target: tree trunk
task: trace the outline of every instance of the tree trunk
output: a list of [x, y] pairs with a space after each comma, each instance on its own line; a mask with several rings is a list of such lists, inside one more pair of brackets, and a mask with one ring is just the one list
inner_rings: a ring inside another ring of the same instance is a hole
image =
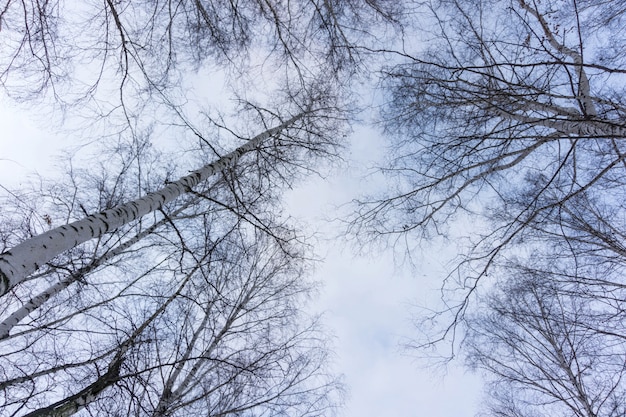
[[100, 376], [91, 384], [79, 392], [55, 403], [49, 406], [38, 409], [24, 416], [25, 417], [69, 417], [87, 406], [91, 403], [98, 399], [99, 394], [114, 384], [123, 377], [120, 376], [120, 369], [129, 348], [135, 341], [138, 336], [161, 314], [174, 299], [180, 295], [183, 289], [198, 270], [208, 255], [206, 254], [187, 275], [175, 293], [174, 293], [145, 321], [139, 326], [127, 340], [120, 344], [119, 350], [109, 364], [108, 368], [106, 373]]
[[3, 295], [33, 272], [56, 256], [80, 244], [114, 230], [126, 224], [158, 209], [193, 189], [197, 185], [213, 175], [222, 171], [237, 160], [244, 154], [251, 151], [263, 141], [291, 125], [303, 116], [303, 112], [281, 124], [258, 135], [230, 153], [211, 163], [174, 182], [170, 183], [158, 191], [150, 193], [143, 197], [93, 215], [88, 216], [83, 219], [54, 229], [25, 241], [0, 255], [0, 296]]
[[24, 417], [68, 417], [74, 414], [95, 400], [101, 392], [105, 390], [119, 379], [120, 369], [122, 363], [128, 346], [123, 346], [119, 353], [113, 359], [109, 365], [107, 372], [101, 376], [93, 383], [79, 392], [52, 405], [38, 409], [25, 415]]
[[[41, 307], [46, 301], [66, 288], [76, 281], [80, 280], [107, 261], [123, 253], [124, 251], [154, 232], [158, 227], [170, 221], [166, 218], [159, 221], [142, 231], [138, 233], [130, 239], [108, 251], [98, 258], [68, 276], [64, 279], [52, 285], [33, 297], [7, 317], [0, 324], [0, 340], [8, 338], [11, 330], [25, 318], [34, 311]], [[175, 216], [183, 211], [197, 199], [194, 199], [188, 203], [173, 212], [170, 216]]]

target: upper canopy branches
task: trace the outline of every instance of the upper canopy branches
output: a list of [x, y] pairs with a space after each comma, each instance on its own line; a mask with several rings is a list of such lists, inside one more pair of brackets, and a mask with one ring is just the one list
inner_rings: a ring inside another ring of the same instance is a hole
[[[377, 238], [394, 244], [413, 232], [420, 237], [438, 233], [466, 239], [466, 251], [444, 286], [451, 291], [444, 294], [446, 324], [436, 338], [454, 335], [454, 324], [461, 321], [480, 280], [488, 274], [506, 273], [513, 258], [524, 264], [535, 250], [541, 253], [558, 250], [559, 256], [575, 258], [577, 265], [623, 263], [606, 242], [606, 223], [616, 228], [610, 233], [619, 236], [625, 233], [621, 220], [626, 212], [626, 103], [624, 92], [626, 69], [623, 2], [508, 0], [443, 0], [429, 2], [431, 21], [421, 52], [417, 43], [393, 54], [393, 62], [382, 73], [386, 101], [381, 116], [389, 137], [392, 156], [383, 169], [393, 183], [384, 193], [361, 200], [350, 226], [365, 243]], [[480, 218], [480, 235], [468, 225]], [[577, 221], [571, 222], [567, 213], [577, 213]], [[452, 221], [461, 218], [466, 221], [458, 224]]]
[[[398, 179], [399, 193], [378, 198], [363, 206], [355, 227], [376, 233], [395, 234], [440, 222], [482, 189], [492, 189], [503, 198], [522, 191], [525, 177], [541, 173], [546, 179], [529, 194], [529, 204], [553, 192], [557, 203], [592, 186], [601, 186], [611, 170], [622, 169], [623, 153], [621, 139], [626, 138], [626, 108], [622, 84], [626, 67], [623, 56], [608, 53], [615, 41], [610, 31], [598, 27], [598, 21], [605, 15], [598, 10], [612, 7], [565, 1], [557, 5], [521, 0], [508, 1], [439, 1], [431, 9], [434, 22], [427, 50], [418, 54], [402, 53], [401, 62], [386, 69], [383, 74], [388, 99], [383, 114], [386, 131], [394, 138], [391, 147], [393, 156], [387, 171]], [[534, 216], [535, 208], [518, 219], [522, 224]], [[612, 15], [614, 19], [622, 19], [621, 15]]]
[[323, 67], [326, 76], [336, 76], [343, 72], [352, 73], [362, 60], [354, 45], [367, 38], [374, 39], [372, 31], [380, 30], [380, 22], [394, 22], [399, 7], [398, 3], [377, 0], [365, 2], [353, 0], [300, 0], [287, 2], [270, 0], [225, 1], [221, 0], [91, 1], [24, 1], [6, 0], [0, 8], [0, 36], [3, 46], [0, 56], [0, 81], [8, 94], [21, 99], [52, 89], [55, 98], [66, 102], [89, 99], [100, 89], [117, 84], [122, 91], [137, 92], [165, 88], [179, 82], [179, 72], [218, 65], [240, 78], [254, 65], [267, 65], [271, 71], [291, 72], [294, 78], [311, 78]]

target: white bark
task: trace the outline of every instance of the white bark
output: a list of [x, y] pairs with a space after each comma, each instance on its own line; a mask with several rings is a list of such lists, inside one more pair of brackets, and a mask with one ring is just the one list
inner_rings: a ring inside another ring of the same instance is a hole
[[555, 130], [565, 136], [577, 137], [606, 138], [626, 138], [626, 126], [611, 121], [590, 119], [588, 120], [569, 120], [561, 118], [543, 118], [533, 117], [522, 114], [511, 113], [501, 110], [494, 109], [500, 117], [518, 121], [528, 125], [541, 126]]
[[291, 125], [303, 116], [302, 113], [256, 136], [234, 151], [178, 180], [167, 185], [158, 191], [150, 193], [143, 197], [97, 214], [88, 216], [83, 219], [54, 229], [25, 241], [0, 255], [0, 296], [4, 294], [41, 266], [56, 256], [80, 244], [114, 230], [155, 210], [183, 195], [211, 176], [222, 171], [233, 163], [244, 154], [252, 150], [266, 139]]
[[[31, 313], [43, 305], [48, 299], [57, 294], [70, 285], [103, 264], [105, 262], [117, 256], [144, 238], [152, 233], [160, 226], [168, 222], [168, 219], [162, 219], [146, 229], [140, 232], [128, 240], [110, 250], [84, 267], [66, 277], [66, 278], [52, 285], [32, 298], [3, 320], [0, 324], [0, 340], [7, 338], [12, 328]], [[187, 208], [190, 204], [187, 204], [172, 213], [171, 216], [175, 216]], [[194, 199], [192, 202], [198, 200]]]
[[56, 283], [32, 298], [0, 323], [0, 340], [6, 339], [9, 335], [11, 330], [15, 326], [32, 312], [43, 305], [49, 298], [66, 288], [83, 274], [81, 269], [77, 274], [73, 274], [63, 280]]
[[523, 0], [518, 0], [521, 7], [530, 13], [537, 19], [541, 26], [545, 36], [551, 46], [561, 53], [571, 58], [576, 65], [576, 69], [578, 77], [578, 99], [583, 107], [585, 115], [596, 116], [597, 112], [595, 105], [591, 97], [589, 80], [584, 68], [584, 63], [582, 55], [582, 45], [581, 52], [577, 51], [566, 46], [558, 41], [554, 33], [550, 30], [549, 25], [543, 16], [534, 8], [530, 6]]
[[565, 134], [580, 137], [611, 138], [626, 138], [626, 126], [615, 124], [607, 121], [585, 120], [563, 120], [559, 119], [555, 120], [546, 119], [533, 123], [553, 129]]
[[109, 365], [107, 372], [101, 376], [93, 383], [78, 393], [47, 407], [41, 408], [25, 415], [24, 417], [68, 417], [79, 411], [98, 398], [99, 394], [119, 379], [120, 375], [120, 368], [124, 358], [127, 348], [123, 348], [113, 359]]
[[203, 321], [196, 331], [189, 345], [188, 349], [173, 373], [168, 379], [165, 385], [162, 395], [154, 412], [152, 417], [163, 417], [167, 415], [171, 404], [175, 401], [180, 400], [188, 391], [195, 381], [197, 374], [201, 371], [203, 366], [209, 361], [208, 359], [221, 342], [238, 318], [240, 313], [245, 307], [249, 298], [247, 296], [231, 313], [220, 331], [212, 340], [210, 344], [198, 357], [192, 367], [175, 390], [174, 386], [186, 366], [190, 355], [202, 331], [205, 331], [206, 324], [210, 317], [210, 312], [207, 311]]
[[79, 392], [71, 396], [49, 406], [38, 409], [24, 416], [25, 417], [68, 417], [83, 409], [91, 403], [98, 399], [99, 394], [121, 379], [120, 373], [120, 369], [126, 354], [130, 346], [134, 343], [136, 338], [165, 310], [172, 301], [182, 293], [182, 291], [189, 281], [198, 270], [208, 255], [206, 254], [187, 275], [175, 293], [174, 293], [140, 326], [134, 331], [130, 337], [120, 344], [118, 352], [110, 362], [106, 373], [100, 376], [91, 384]]
[[187, 349], [175, 368], [174, 372], [169, 377], [164, 386], [163, 391], [160, 397], [156, 408], [153, 414], [153, 417], [162, 417], [168, 414], [170, 406], [177, 398], [172, 394], [173, 387], [184, 368], [188, 363], [189, 358], [192, 353], [196, 343], [199, 338], [206, 329], [207, 322], [210, 318], [210, 310], [205, 312], [205, 316], [199, 327], [195, 331], [193, 336], [187, 347]]

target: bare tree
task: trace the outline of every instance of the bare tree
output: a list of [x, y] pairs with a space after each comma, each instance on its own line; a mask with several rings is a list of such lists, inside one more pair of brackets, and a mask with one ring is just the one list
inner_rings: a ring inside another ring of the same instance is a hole
[[[176, 201], [135, 222], [59, 256], [2, 297], [2, 337], [0, 351], [3, 372], [0, 385], [6, 415], [71, 415], [84, 409], [88, 413], [142, 415], [186, 415], [204, 409], [220, 415], [244, 413], [265, 414], [312, 415], [329, 414], [339, 401], [340, 385], [326, 369], [326, 342], [317, 323], [301, 312], [301, 305], [313, 288], [305, 281], [305, 254], [295, 231], [276, 216], [278, 178], [258, 175], [262, 165], [257, 158], [244, 158]], [[12, 234], [37, 232], [36, 220], [25, 227], [23, 221], [38, 217], [43, 228], [72, 217], [132, 194], [135, 170], [123, 163], [124, 170], [116, 179], [110, 165], [101, 173], [111, 180], [101, 180], [95, 175], [73, 169], [74, 178], [65, 189], [56, 184], [38, 197], [49, 201], [29, 208], [25, 196], [13, 196], [26, 207], [11, 217], [22, 221], [3, 231], [4, 241], [22, 240]], [[145, 152], [143, 168], [151, 157]], [[116, 197], [114, 190], [126, 190]], [[272, 149], [257, 150], [262, 155]]]
[[[4, 199], [2, 238], [5, 254], [13, 246], [54, 229], [56, 225], [80, 221], [91, 213], [115, 212], [126, 201], [180, 187], [168, 178], [182, 172], [198, 184], [182, 186], [180, 197], [156, 205], [155, 209], [46, 260], [39, 269], [15, 283], [0, 300], [0, 359], [3, 372], [0, 383], [7, 415], [69, 415], [84, 410], [113, 410], [134, 415], [177, 415], [198, 407], [214, 409], [217, 414], [266, 413], [305, 415], [330, 413], [337, 403], [338, 383], [324, 368], [327, 354], [319, 327], [298, 310], [309, 292], [304, 276], [302, 242], [294, 229], [281, 218], [280, 191], [314, 166], [315, 160], [334, 155], [334, 140], [326, 134], [335, 123], [330, 108], [301, 115], [251, 142], [242, 135], [222, 128], [243, 145], [209, 177], [191, 173], [162, 155], [151, 154], [150, 148], [139, 146], [133, 153], [114, 145], [99, 170], [69, 163], [69, 178], [30, 192], [16, 192]], [[257, 107], [259, 124], [270, 124], [280, 117]], [[197, 149], [194, 160], [206, 162], [215, 151], [208, 145]], [[129, 137], [127, 141], [135, 147], [137, 137]]]
[[[376, 39], [369, 32], [375, 32], [382, 22], [394, 22], [398, 7], [397, 3], [374, 0], [365, 2], [353, 1], [300, 0], [296, 1], [249, 0], [236, 2], [216, 0], [173, 0], [117, 2], [108, 0], [100, 2], [19, 1], [5, 0], [0, 5], [0, 35], [5, 46], [0, 54], [0, 79], [5, 93], [19, 100], [28, 100], [48, 93], [67, 110], [69, 105], [79, 103], [90, 119], [93, 124], [95, 116], [125, 120], [141, 114], [154, 116], [154, 108], [164, 104], [184, 107], [189, 98], [182, 84], [199, 70], [225, 73], [231, 85], [239, 84], [238, 91], [250, 98], [251, 94], [272, 96], [278, 86], [288, 86], [294, 93], [300, 91], [306, 82], [316, 78], [342, 77], [357, 71], [363, 57], [355, 46], [366, 39]], [[271, 78], [277, 83], [269, 88], [264, 80]], [[258, 67], [264, 68], [260, 76]]]
[[580, 222], [576, 233], [580, 242], [598, 242], [595, 226], [601, 223], [621, 228], [621, 222], [613, 223], [610, 216], [623, 216], [624, 170], [625, 108], [620, 80], [625, 72], [623, 55], [613, 53], [623, 34], [614, 27], [624, 19], [620, 2], [582, 2], [576, 1], [544, 2], [520, 0], [502, 2], [447, 0], [428, 2], [425, 7], [432, 19], [422, 21], [425, 50], [389, 52], [397, 63], [382, 72], [387, 99], [382, 121], [391, 140], [392, 156], [384, 171], [396, 185], [385, 195], [362, 199], [350, 227], [364, 241], [375, 240], [393, 243], [403, 236], [427, 237], [432, 233], [447, 234], [456, 219], [479, 219], [489, 225], [473, 238], [460, 266], [446, 281], [465, 290], [460, 298], [447, 300], [452, 321], [461, 318], [467, 305], [467, 294], [475, 290], [478, 280], [516, 254], [541, 245], [560, 232], [567, 213], [579, 213], [584, 200], [598, 203], [607, 217], [593, 222], [594, 230], [586, 230]]
[[[299, 313], [300, 300], [311, 291], [302, 280], [304, 257], [297, 232], [281, 217], [280, 192], [297, 178], [315, 169], [315, 162], [334, 157], [345, 117], [346, 75], [357, 73], [362, 54], [354, 45], [371, 35], [368, 22], [393, 21], [396, 3], [373, 1], [187, 1], [75, 2], [6, 0], [0, 4], [0, 37], [6, 47], [0, 53], [0, 78], [4, 93], [21, 102], [36, 98], [62, 108], [71, 125], [84, 116], [89, 138], [101, 141], [99, 149], [114, 149], [112, 162], [100, 154], [101, 172], [71, 166], [69, 180], [42, 188], [40, 195], [15, 192], [3, 200], [0, 265], [0, 384], [4, 409], [11, 415], [62, 415], [100, 413], [140, 415], [189, 415], [203, 410], [213, 415], [316, 415], [329, 413], [335, 401], [336, 381], [325, 373], [326, 350], [317, 325]], [[237, 116], [230, 119], [212, 110], [193, 95], [190, 78], [205, 73], [224, 75], [234, 94]], [[145, 156], [155, 143], [180, 157], [146, 161]]]
[[203, 167], [176, 181], [166, 185], [161, 189], [136, 200], [116, 206], [97, 214], [86, 216], [84, 220], [80, 220], [60, 227], [32, 238], [5, 252], [0, 257], [0, 262], [3, 266], [0, 272], [0, 280], [2, 284], [0, 294], [5, 294], [9, 289], [18, 284], [39, 267], [54, 257], [86, 241], [100, 236], [159, 209], [164, 205], [190, 191], [201, 182], [205, 181], [211, 176], [222, 171], [242, 155], [255, 149], [263, 141], [289, 127], [304, 115], [300, 114], [277, 126], [251, 139], [240, 147], [216, 161]]
[[501, 416], [616, 416], [624, 413], [625, 371], [624, 287], [625, 171], [626, 108], [623, 98], [624, 55], [619, 52], [623, 45], [624, 2], [559, 1], [545, 2], [530, 0], [493, 1], [446, 0], [425, 2], [423, 11], [432, 18], [421, 22], [421, 50], [381, 51], [395, 61], [381, 73], [387, 100], [381, 117], [393, 151], [389, 163], [381, 168], [396, 185], [386, 194], [362, 199], [350, 227], [365, 242], [373, 239], [394, 245], [402, 238], [427, 238], [434, 234], [462, 236], [467, 246], [456, 269], [443, 282], [444, 307], [418, 324], [434, 323], [434, 329], [415, 345], [428, 348], [443, 340], [452, 341], [453, 356], [459, 343], [471, 366], [481, 370], [491, 382], [489, 415]]
[[502, 276], [504, 281], [483, 301], [481, 310], [468, 319], [468, 336], [465, 341], [465, 352], [469, 365], [484, 371], [491, 384], [489, 416], [526, 416], [535, 415], [597, 417], [622, 415], [626, 409], [625, 397], [626, 329], [623, 324], [623, 306], [616, 311], [614, 302], [608, 302], [612, 297], [623, 298], [624, 286], [605, 285], [605, 289], [613, 287], [601, 297], [598, 288], [571, 278], [565, 279], [562, 271], [553, 266], [547, 269], [510, 268], [510, 275]]
[[[198, 249], [188, 259], [172, 257], [157, 266], [148, 264], [144, 273], [131, 281], [124, 281], [124, 271], [106, 279], [106, 274], [95, 274], [95, 282], [81, 291], [75, 312], [55, 318], [50, 311], [29, 324], [28, 329], [14, 334], [2, 348], [4, 407], [9, 414], [44, 415], [70, 415], [84, 408], [89, 412], [114, 415], [185, 415], [207, 410], [212, 414], [224, 415], [244, 412], [277, 415], [308, 415], [330, 411], [336, 404], [339, 386], [335, 380], [323, 373], [325, 360], [324, 339], [314, 323], [308, 325], [298, 306], [309, 291], [295, 253], [286, 254], [284, 245], [279, 246], [248, 228], [238, 227], [211, 246], [203, 256]], [[66, 305], [65, 312], [75, 309]]]

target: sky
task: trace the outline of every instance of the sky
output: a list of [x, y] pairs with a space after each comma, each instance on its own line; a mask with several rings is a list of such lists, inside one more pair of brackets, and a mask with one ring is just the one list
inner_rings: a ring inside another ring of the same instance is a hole
[[289, 212], [308, 225], [309, 231], [318, 233], [320, 240], [317, 246], [323, 260], [316, 270], [314, 278], [323, 282], [318, 308], [324, 312], [326, 324], [336, 338], [337, 369], [346, 376], [349, 393], [348, 401], [341, 415], [345, 417], [456, 417], [473, 416], [477, 413], [481, 398], [482, 384], [480, 378], [467, 372], [456, 361], [444, 368], [427, 369], [416, 357], [417, 353], [403, 347], [403, 343], [414, 338], [417, 333], [412, 319], [417, 313], [416, 305], [432, 305], [440, 295], [441, 278], [450, 266], [448, 260], [455, 255], [447, 242], [440, 242], [425, 250], [414, 267], [399, 265], [392, 253], [366, 251], [359, 255], [353, 246], [341, 239], [332, 239], [342, 232], [340, 225], [325, 221], [337, 214], [339, 207], [371, 189], [378, 182], [370, 177], [364, 180], [364, 175], [383, 153], [382, 141], [379, 134], [371, 128], [359, 127], [353, 133], [345, 164], [325, 178], [312, 178], [288, 195]]
[[[446, 268], [441, 245], [426, 249], [422, 262], [413, 269], [398, 267], [391, 254], [382, 252], [358, 254], [345, 241], [333, 239], [340, 233], [337, 224], [323, 221], [335, 213], [337, 206], [351, 200], [372, 185], [371, 179], [365, 181], [361, 176], [382, 152], [380, 136], [370, 128], [360, 127], [350, 137], [352, 145], [346, 154], [346, 163], [325, 178], [314, 177], [303, 183], [287, 195], [289, 213], [311, 232], [318, 233], [317, 253], [323, 260], [316, 269], [312, 278], [323, 283], [319, 298], [314, 301], [313, 310], [323, 313], [327, 329], [333, 334], [335, 343], [334, 370], [344, 375], [348, 391], [347, 403], [340, 413], [342, 417], [468, 417], [476, 414], [481, 399], [481, 383], [479, 378], [464, 371], [459, 365], [454, 363], [443, 369], [427, 369], [421, 366], [414, 353], [403, 348], [401, 343], [417, 334], [411, 318], [415, 313], [414, 305], [438, 296], [439, 281]], [[44, 176], [53, 171], [56, 155], [65, 147], [75, 144], [75, 138], [52, 134], [46, 127], [35, 123], [36, 115], [8, 106], [6, 102], [0, 102], [0, 185], [19, 186], [26, 174], [36, 172]]]

